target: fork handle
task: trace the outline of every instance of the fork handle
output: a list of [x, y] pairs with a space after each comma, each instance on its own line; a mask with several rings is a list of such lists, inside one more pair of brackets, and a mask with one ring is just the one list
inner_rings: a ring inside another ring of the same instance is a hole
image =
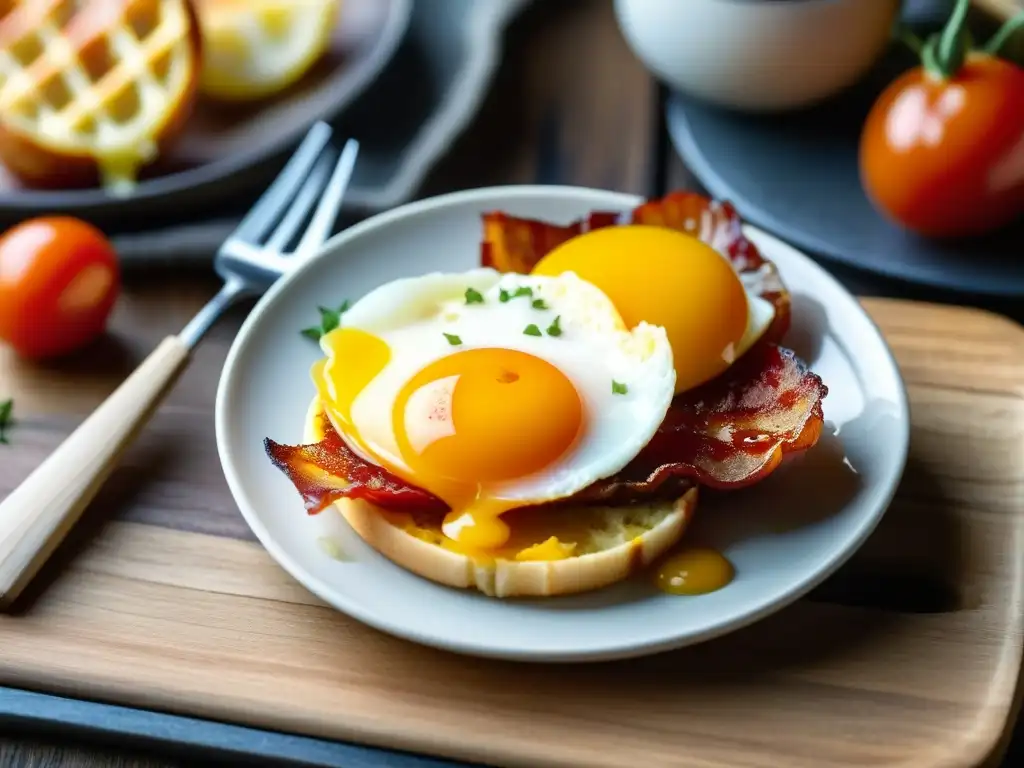
[[189, 348], [178, 336], [168, 336], [126, 380], [19, 486], [0, 505], [0, 609], [9, 607], [77, 521], [138, 431], [147, 420], [189, 360]]

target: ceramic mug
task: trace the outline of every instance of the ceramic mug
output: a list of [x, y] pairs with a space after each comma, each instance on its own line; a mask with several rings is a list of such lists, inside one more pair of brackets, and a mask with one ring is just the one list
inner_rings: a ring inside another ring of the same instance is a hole
[[655, 75], [671, 87], [710, 102], [737, 109], [755, 111], [785, 110], [807, 106], [841, 91], [861, 78], [881, 56], [891, 38], [891, 28], [900, 8], [900, 0], [615, 0], [615, 10], [621, 30], [633, 51]]

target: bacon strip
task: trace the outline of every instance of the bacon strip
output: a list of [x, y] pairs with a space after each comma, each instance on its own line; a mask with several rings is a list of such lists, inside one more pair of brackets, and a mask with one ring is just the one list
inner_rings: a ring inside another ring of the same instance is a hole
[[279, 444], [267, 437], [264, 442], [265, 450], [272, 463], [285, 473], [302, 496], [307, 510], [310, 514], [316, 514], [342, 498], [361, 499], [383, 508], [397, 511], [436, 512], [444, 514], [448, 509], [444, 502], [424, 490], [409, 485], [382, 467], [366, 462], [347, 446], [332, 426], [325, 419], [324, 438], [317, 443], [292, 446]]

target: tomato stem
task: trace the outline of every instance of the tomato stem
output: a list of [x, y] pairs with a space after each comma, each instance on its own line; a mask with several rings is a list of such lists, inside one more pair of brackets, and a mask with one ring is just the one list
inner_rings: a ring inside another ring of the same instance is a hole
[[902, 20], [898, 19], [894, 24], [892, 34], [894, 38], [905, 45], [918, 56], [922, 55], [924, 43], [920, 37], [908, 27], [905, 24]]
[[1024, 11], [1016, 16], [1008, 20], [989, 41], [984, 48], [985, 52], [993, 56], [999, 56], [1005, 46], [1015, 34], [1024, 28]]
[[[955, 76], [965, 61], [970, 45], [966, 29], [966, 22], [970, 6], [970, 0], [957, 0], [955, 7], [941, 33], [929, 41], [923, 53], [924, 63], [928, 70], [943, 79], [949, 79]], [[930, 57], [927, 55], [929, 46], [932, 48]]]

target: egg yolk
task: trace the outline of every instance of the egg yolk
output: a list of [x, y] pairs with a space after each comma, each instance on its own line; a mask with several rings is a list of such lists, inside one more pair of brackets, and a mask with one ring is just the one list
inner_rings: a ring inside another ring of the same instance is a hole
[[571, 239], [548, 254], [534, 267], [533, 274], [554, 276], [570, 271], [599, 288], [608, 296], [630, 329], [642, 320], [664, 328], [673, 351], [677, 394], [710, 380], [725, 370], [738, 356], [738, 346], [747, 328], [749, 307], [745, 289], [731, 264], [713, 248], [692, 236], [662, 227], [642, 225], [629, 225], [602, 228]]
[[394, 401], [391, 415], [399, 461], [393, 462], [365, 442], [352, 420], [352, 404], [364, 388], [389, 363], [391, 352], [384, 340], [359, 329], [340, 328], [325, 336], [322, 343], [329, 356], [313, 366], [312, 376], [324, 404], [348, 441], [397, 475], [439, 497], [451, 508], [442, 528], [446, 535], [472, 552], [498, 548], [508, 540], [509, 528], [499, 517], [507, 510], [524, 505], [522, 500], [497, 498], [484, 492], [483, 485], [528, 476], [554, 463], [575, 444], [584, 427], [584, 405], [572, 382], [554, 365], [533, 355], [512, 349], [484, 348], [461, 351], [436, 360], [415, 374], [401, 389]]
[[499, 515], [523, 502], [484, 496], [480, 485], [529, 476], [552, 464], [575, 444], [584, 422], [583, 404], [572, 382], [552, 364], [525, 352], [495, 348], [465, 350], [437, 360], [416, 374], [402, 389], [393, 406], [393, 424], [400, 455], [412, 476], [424, 487], [444, 500], [451, 508], [443, 529], [448, 537], [474, 548], [489, 549], [503, 545], [510, 534]]

